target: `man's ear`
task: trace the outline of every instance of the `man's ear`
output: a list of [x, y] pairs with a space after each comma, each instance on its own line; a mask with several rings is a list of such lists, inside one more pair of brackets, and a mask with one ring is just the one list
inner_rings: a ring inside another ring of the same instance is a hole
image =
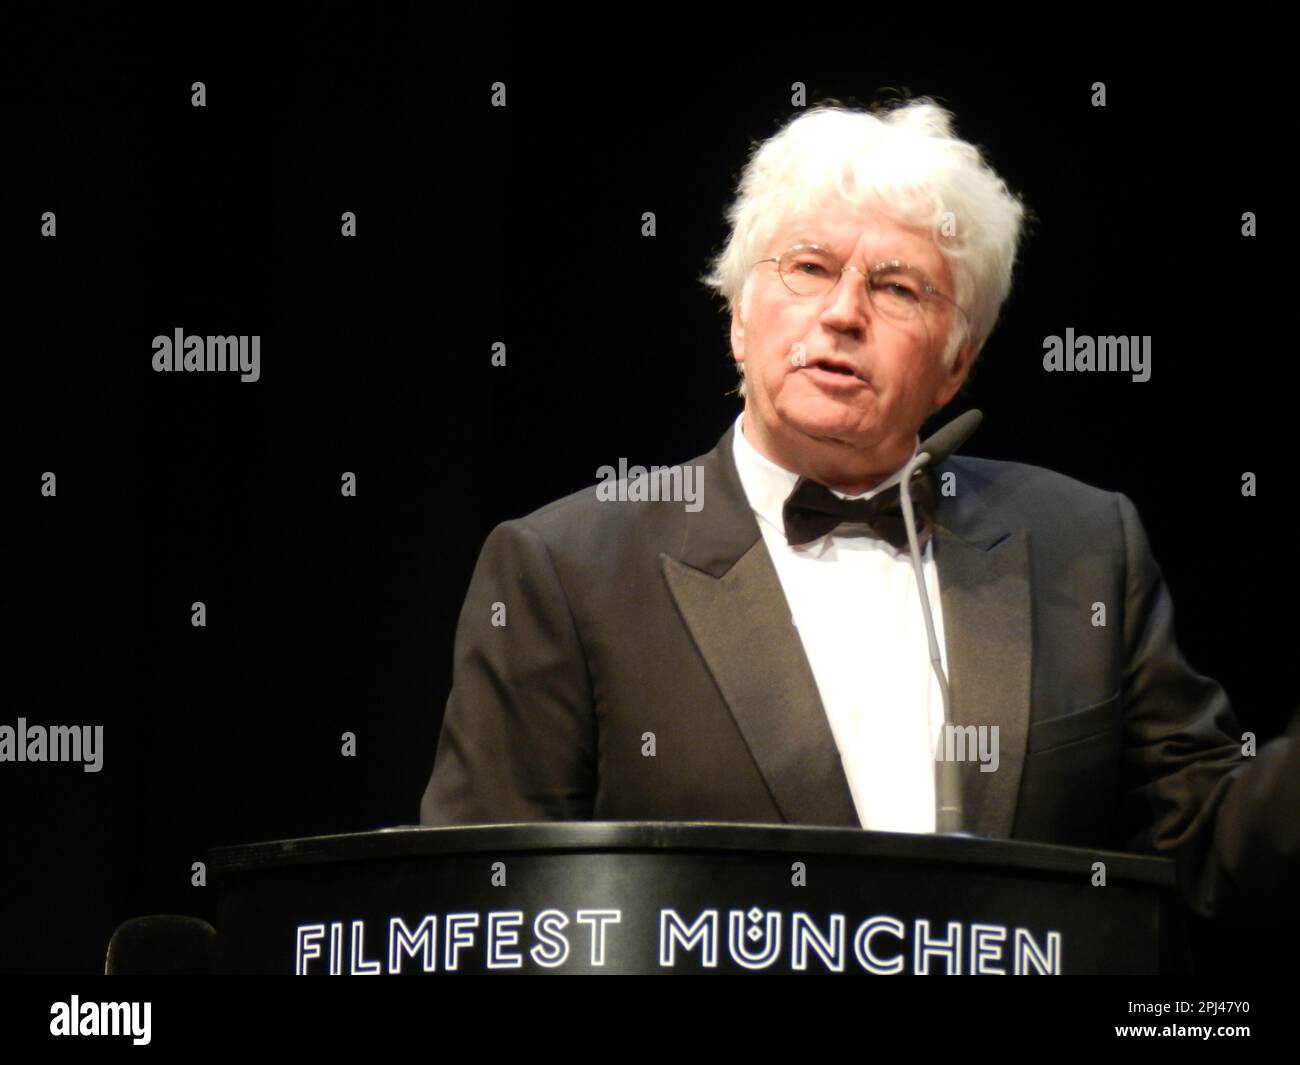
[[960, 390], [968, 376], [975, 357], [980, 349], [968, 340], [959, 349], [950, 368], [935, 395], [932, 410], [942, 409]]
[[732, 311], [731, 334], [731, 342], [735, 361], [739, 363], [744, 361], [744, 326], [740, 316], [739, 307]]

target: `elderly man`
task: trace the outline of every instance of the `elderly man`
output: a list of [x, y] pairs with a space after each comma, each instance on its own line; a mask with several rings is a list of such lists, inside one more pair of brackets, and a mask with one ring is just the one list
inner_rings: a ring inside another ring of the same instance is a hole
[[[453, 684], [420, 820], [429, 825], [581, 819], [779, 822], [929, 833], [936, 829], [935, 777], [945, 720], [911, 558], [897, 518], [902, 468], [918, 450], [920, 425], [958, 394], [1007, 297], [1025, 210], [972, 146], [954, 137], [949, 113], [925, 98], [879, 113], [820, 107], [799, 116], [752, 155], [730, 212], [731, 238], [706, 281], [727, 300], [744, 408], [713, 450], [695, 460], [704, 506], [590, 488], [494, 528], [483, 547], [458, 624]], [[965, 830], [987, 836], [1156, 853], [1174, 858], [1185, 899], [1203, 916], [1281, 905], [1300, 887], [1300, 741], [1296, 729], [1248, 758], [1223, 689], [1188, 666], [1175, 645], [1171, 599], [1131, 501], [1036, 466], [952, 456], [913, 483], [926, 581], [956, 724], [996, 739], [988, 758], [960, 772]]]

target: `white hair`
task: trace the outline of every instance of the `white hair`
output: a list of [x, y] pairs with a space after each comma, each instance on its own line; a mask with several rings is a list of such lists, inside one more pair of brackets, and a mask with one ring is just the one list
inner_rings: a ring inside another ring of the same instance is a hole
[[[765, 256], [765, 248], [786, 219], [815, 209], [836, 193], [855, 206], [879, 209], [898, 224], [929, 229], [953, 276], [955, 300], [969, 315], [969, 331], [962, 315], [955, 315], [942, 362], [949, 368], [964, 342], [972, 342], [972, 362], [992, 332], [1011, 287], [1012, 271], [1027, 209], [983, 158], [979, 148], [954, 136], [951, 113], [927, 96], [872, 111], [853, 110], [830, 102], [801, 113], [765, 142], [755, 143], [726, 217], [731, 227], [730, 239], [701, 281], [725, 299], [730, 314], [739, 306], [741, 322], [747, 321], [754, 264]], [[744, 366], [737, 362], [740, 396], [745, 396]]]

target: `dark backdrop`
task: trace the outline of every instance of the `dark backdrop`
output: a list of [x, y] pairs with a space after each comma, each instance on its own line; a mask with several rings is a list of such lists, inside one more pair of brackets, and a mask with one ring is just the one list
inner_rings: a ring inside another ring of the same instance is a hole
[[[115, 924], [143, 912], [212, 913], [190, 870], [211, 845], [416, 823], [449, 687], [453, 629], [478, 550], [491, 527], [595, 481], [600, 464], [681, 462], [709, 449], [738, 410], [722, 310], [697, 279], [726, 234], [722, 213], [752, 138], [767, 137], [792, 115], [791, 86], [858, 105], [901, 92], [936, 95], [1038, 216], [1017, 267], [1015, 288], [970, 388], [946, 412], [979, 406], [987, 416], [968, 453], [1045, 465], [1135, 499], [1175, 595], [1179, 642], [1193, 665], [1224, 683], [1244, 727], [1271, 738], [1294, 713], [1289, 612], [1298, 582], [1284, 558], [1294, 358], [1278, 341], [1292, 301], [1281, 255], [1266, 59], [1218, 57], [1211, 73], [1195, 52], [1113, 37], [1103, 46], [987, 49], [950, 25], [913, 48], [842, 17], [705, 35], [660, 18], [619, 26], [487, 15], [461, 22], [397, 7], [312, 4], [240, 15], [216, 5], [184, 17], [108, 7], [34, 12], [11, 46], [7, 321], [16, 323], [2, 387], [5, 478], [4, 722], [103, 724], [106, 767], [0, 764], [5, 819], [2, 970], [97, 972]], [[1042, 372], [1042, 338], [1072, 326], [1081, 334], [1152, 334], [1152, 379]], [[261, 380], [152, 372], [152, 337], [174, 331], [262, 336]], [[1234, 972], [1268, 960], [1286, 931], [1197, 927], [1198, 956], [1209, 971]], [[1259, 238], [1239, 235], [1244, 210], [1259, 215]], [[493, 81], [507, 83], [507, 109], [488, 106]], [[1241, 472], [1258, 474], [1259, 497], [1241, 497]], [[357, 733], [358, 757], [340, 757], [341, 732]], [[357, 473], [358, 497], [340, 497], [342, 471]], [[356, 212], [358, 237], [340, 237], [341, 212]], [[57, 498], [39, 496], [42, 472], [58, 474]], [[206, 82], [207, 107], [190, 107], [191, 82]], [[39, 236], [45, 210], [57, 212], [57, 238]], [[207, 628], [190, 626], [192, 601], [207, 604]], [[641, 212], [656, 212], [658, 236], [641, 237]], [[1108, 107], [1089, 106], [1096, 80], [1107, 83]], [[508, 344], [506, 368], [489, 363], [496, 341]]]

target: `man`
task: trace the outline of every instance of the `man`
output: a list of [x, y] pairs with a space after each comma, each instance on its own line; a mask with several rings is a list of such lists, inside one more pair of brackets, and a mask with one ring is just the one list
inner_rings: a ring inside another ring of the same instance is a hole
[[[942, 749], [943, 712], [912, 565], [895, 514], [902, 466], [918, 451], [920, 425], [960, 391], [1006, 300], [1025, 210], [972, 146], [954, 137], [949, 114], [924, 98], [882, 114], [819, 107], [797, 118], [756, 152], [741, 178], [729, 241], [707, 282], [727, 299], [745, 409], [712, 451], [694, 461], [704, 502], [611, 500], [599, 485], [497, 526], [484, 544], [458, 624], [453, 685], [420, 821], [432, 825], [583, 819], [781, 822], [912, 832], [935, 831], [935, 752]], [[1170, 596], [1131, 501], [1036, 466], [951, 456], [912, 488], [922, 515], [923, 563], [956, 723], [995, 740], [986, 765], [963, 768], [964, 827], [975, 834], [1171, 856], [1186, 900], [1202, 916], [1279, 908], [1300, 886], [1300, 725], [1249, 759], [1222, 688], [1191, 670], [1175, 645]]]

